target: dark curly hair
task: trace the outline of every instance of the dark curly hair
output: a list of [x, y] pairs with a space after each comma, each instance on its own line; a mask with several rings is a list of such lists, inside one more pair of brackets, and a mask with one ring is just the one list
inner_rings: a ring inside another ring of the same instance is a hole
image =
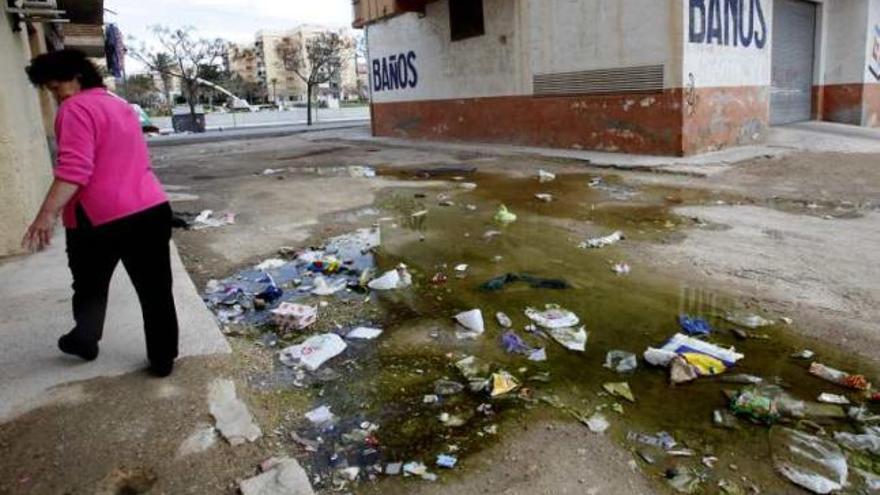
[[31, 60], [31, 65], [26, 68], [29, 79], [34, 86], [43, 86], [52, 81], [64, 82], [78, 80], [83, 89], [104, 87], [103, 79], [98, 69], [87, 57], [83, 52], [71, 49], [65, 49], [39, 55]]

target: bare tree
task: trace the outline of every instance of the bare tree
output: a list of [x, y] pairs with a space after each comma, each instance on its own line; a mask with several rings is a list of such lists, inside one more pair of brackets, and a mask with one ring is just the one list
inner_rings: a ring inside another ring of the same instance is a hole
[[312, 126], [312, 101], [315, 88], [325, 83], [339, 84], [342, 65], [352, 45], [350, 40], [334, 32], [321, 32], [308, 37], [304, 40], [300, 37], [286, 37], [276, 45], [277, 54], [285, 69], [296, 74], [306, 84], [307, 108], [307, 124]]
[[[158, 43], [158, 50], [152, 50], [142, 44], [140, 49], [129, 50], [130, 54], [149, 67], [150, 70], [162, 74], [168, 74], [181, 80], [184, 94], [190, 109], [190, 115], [195, 123], [196, 115], [195, 109], [201, 93], [200, 80], [203, 74], [208, 68], [217, 66], [222, 60], [225, 50], [226, 42], [220, 39], [210, 40], [194, 37], [195, 28], [187, 27], [174, 30], [161, 26], [152, 26], [152, 31]], [[173, 68], [167, 66], [161, 67], [154, 63], [159, 53], [164, 53], [170, 58]]]

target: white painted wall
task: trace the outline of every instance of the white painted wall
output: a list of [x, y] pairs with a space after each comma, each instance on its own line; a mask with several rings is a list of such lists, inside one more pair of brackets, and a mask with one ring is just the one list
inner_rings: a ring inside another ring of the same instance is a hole
[[822, 78], [821, 83], [827, 85], [860, 83], [864, 81], [867, 57], [865, 53], [868, 27], [868, 12], [869, 4], [868, 0], [835, 0], [826, 2], [823, 6], [824, 21], [826, 26], [824, 45], [824, 69], [821, 74]]
[[28, 225], [38, 210], [52, 177], [50, 160], [37, 91], [29, 84], [24, 69], [29, 64], [30, 50], [22, 32], [15, 33], [10, 29], [11, 23], [5, 19], [0, 19], [0, 74], [0, 86], [3, 90], [0, 94], [0, 202], [4, 213], [0, 217], [0, 257], [20, 251], [20, 241]]
[[[868, 24], [866, 36], [866, 47], [865, 51], [866, 55], [865, 59], [866, 63], [863, 64], [865, 72], [865, 81], [869, 83], [880, 83], [880, 78], [875, 74], [880, 74], [880, 42], [880, 0], [869, 0], [868, 13]], [[869, 69], [873, 66], [873, 72]]]
[[541, 74], [650, 65], [666, 65], [664, 87], [677, 87], [681, 85], [681, 51], [680, 36], [682, 25], [678, 15], [682, 0], [530, 0], [531, 68], [535, 74]]
[[[713, 37], [712, 41], [692, 42], [690, 25], [691, 15], [691, 1], [683, 0], [681, 7], [681, 13], [683, 20], [682, 38], [684, 46], [684, 55], [682, 79], [685, 87], [691, 85], [698, 88], [705, 87], [769, 86], [771, 81], [772, 30], [773, 14], [773, 0], [755, 0], [761, 4], [767, 29], [763, 48], [758, 48], [753, 38], [749, 47], [744, 46], [739, 41], [735, 47], [733, 40], [733, 22], [729, 22], [727, 44], [719, 44], [718, 39]], [[709, 27], [703, 25], [701, 11], [695, 9], [695, 35]], [[756, 11], [752, 32], [759, 30], [764, 37]], [[746, 27], [743, 32], [749, 32], [748, 8], [744, 17]], [[724, 25], [724, 0], [720, 0], [719, 4], [722, 9], [721, 21]], [[705, 0], [706, 16], [709, 15], [711, 0]], [[745, 0], [745, 4], [749, 5], [750, 0]]]
[[[409, 13], [367, 26], [369, 69], [374, 102], [406, 101], [497, 96], [526, 94], [531, 92], [531, 75], [524, 56], [524, 43], [528, 32], [524, 29], [522, 14], [527, 0], [484, 0], [485, 35], [452, 42], [450, 34], [448, 1], [442, 0], [427, 5], [426, 15]], [[389, 90], [379, 90], [374, 86], [372, 71], [374, 61], [413, 52], [416, 58], [413, 62], [419, 77], [416, 86]]]

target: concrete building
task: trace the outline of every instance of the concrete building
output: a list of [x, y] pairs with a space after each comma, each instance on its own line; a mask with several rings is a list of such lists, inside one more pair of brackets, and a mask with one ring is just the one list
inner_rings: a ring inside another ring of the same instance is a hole
[[[4, 3], [0, 8], [0, 71], [0, 145], [0, 202], [3, 206], [3, 213], [0, 217], [0, 257], [20, 252], [20, 241], [38, 209], [52, 179], [50, 143], [54, 135], [53, 127], [55, 106], [48, 94], [32, 87], [24, 70], [32, 57], [68, 42], [68, 46], [94, 51], [96, 31], [75, 26], [90, 23], [102, 24], [103, 2], [83, 2], [69, 1], [54, 6], [65, 13], [48, 15], [14, 11]], [[72, 36], [67, 41], [56, 23], [58, 16], [73, 21], [74, 27], [67, 30]]]
[[350, 42], [351, 49], [344, 59], [339, 81], [334, 86], [322, 88], [321, 94], [325, 96], [331, 93], [338, 99], [347, 99], [356, 98], [358, 94], [358, 75], [354, 49], [356, 42], [356, 34], [349, 29], [337, 29], [312, 25], [303, 25], [288, 31], [261, 31], [257, 33], [254, 48], [256, 59], [256, 71], [258, 80], [263, 84], [270, 100], [279, 101], [305, 102], [306, 96], [306, 84], [292, 71], [285, 67], [278, 52], [279, 46], [304, 47], [308, 39], [319, 33], [331, 31], [339, 33]]
[[231, 73], [237, 74], [244, 82], [254, 83], [258, 82], [258, 61], [256, 47], [252, 44], [230, 43], [228, 47], [226, 64], [228, 69]]
[[382, 136], [452, 139], [652, 154], [687, 155], [761, 141], [769, 125], [817, 119], [869, 126], [880, 126], [880, 0], [355, 0], [355, 27], [365, 27], [371, 75], [373, 133]]

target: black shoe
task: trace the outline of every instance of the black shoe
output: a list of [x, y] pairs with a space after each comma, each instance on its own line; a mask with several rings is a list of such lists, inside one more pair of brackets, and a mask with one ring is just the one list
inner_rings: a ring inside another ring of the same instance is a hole
[[69, 333], [59, 338], [58, 342], [58, 346], [61, 351], [67, 354], [77, 356], [86, 361], [93, 361], [98, 357], [99, 351], [98, 344], [95, 342], [87, 342], [77, 339]]
[[148, 370], [150, 374], [156, 377], [162, 378], [167, 377], [172, 374], [174, 366], [174, 362], [172, 359], [171, 361], [159, 362], [152, 362], [150, 365]]

